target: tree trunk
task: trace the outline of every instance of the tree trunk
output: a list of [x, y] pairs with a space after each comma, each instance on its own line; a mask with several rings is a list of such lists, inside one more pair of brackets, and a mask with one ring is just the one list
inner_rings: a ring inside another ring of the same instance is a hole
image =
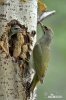
[[[29, 99], [26, 94], [26, 86], [29, 81], [30, 83], [33, 76], [32, 71], [33, 70], [29, 71], [29, 65], [25, 63], [23, 67], [19, 67], [19, 66], [18, 62], [14, 62], [16, 61], [14, 57], [10, 55], [9, 49], [8, 32], [13, 24], [19, 24], [21, 28], [22, 27], [24, 26], [24, 27], [27, 31], [28, 36], [29, 34], [33, 34], [28, 37], [32, 40], [30, 41], [35, 40], [32, 42], [33, 45], [31, 45], [31, 42], [29, 45], [32, 50], [35, 43], [36, 39], [36, 35], [34, 36], [35, 32], [36, 34], [37, 17], [37, 0], [0, 0], [0, 100], [27, 100], [25, 99], [29, 100]], [[35, 100], [36, 96], [35, 91], [34, 92], [31, 96], [30, 94], [30, 100]], [[32, 51], [29, 51], [29, 55], [31, 52]], [[5, 35], [6, 33], [6, 37]], [[26, 2], [23, 2], [24, 1]], [[10, 56], [7, 56], [8, 55]]]

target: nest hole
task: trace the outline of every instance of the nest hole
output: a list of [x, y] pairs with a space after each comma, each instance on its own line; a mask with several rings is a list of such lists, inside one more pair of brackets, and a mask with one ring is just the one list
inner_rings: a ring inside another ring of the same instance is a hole
[[[30, 44], [31, 46], [33, 41], [32, 40], [33, 35], [28, 32], [27, 31], [27, 27], [24, 26], [26, 25], [21, 25], [17, 20], [13, 20], [8, 23], [7, 24], [6, 29], [8, 37], [9, 48], [9, 52], [10, 56], [15, 58], [16, 59], [23, 60], [24, 58], [25, 61], [29, 61], [30, 57], [30, 52], [32, 51], [30, 47]], [[34, 33], [33, 31], [32, 33]]]

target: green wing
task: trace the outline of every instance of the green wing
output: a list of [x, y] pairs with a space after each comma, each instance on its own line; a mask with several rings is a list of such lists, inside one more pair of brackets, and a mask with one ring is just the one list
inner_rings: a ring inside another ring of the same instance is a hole
[[38, 75], [40, 82], [41, 80], [42, 76], [43, 78], [44, 68], [43, 66], [44, 64], [42, 56], [42, 52], [41, 47], [39, 43], [37, 43], [34, 48], [33, 51], [33, 57], [34, 65], [36, 72]]
[[33, 56], [34, 66], [37, 74], [41, 83], [43, 82], [43, 78], [45, 75], [46, 70], [49, 62], [50, 56], [50, 51], [49, 47], [45, 47], [42, 43], [42, 45], [38, 43], [37, 43], [34, 48], [33, 51]]

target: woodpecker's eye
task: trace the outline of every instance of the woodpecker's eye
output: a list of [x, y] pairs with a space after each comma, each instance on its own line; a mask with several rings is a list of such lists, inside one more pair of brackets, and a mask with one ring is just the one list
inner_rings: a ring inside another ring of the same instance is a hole
[[47, 31], [48, 29], [48, 27], [44, 26]]

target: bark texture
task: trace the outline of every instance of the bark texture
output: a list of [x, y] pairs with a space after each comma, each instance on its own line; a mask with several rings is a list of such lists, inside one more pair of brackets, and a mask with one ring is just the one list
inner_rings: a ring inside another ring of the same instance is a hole
[[[27, 98], [26, 93], [26, 88], [27, 82], [31, 82], [31, 80], [33, 76], [32, 71], [33, 73], [32, 69], [30, 72], [29, 67], [30, 66], [26, 64], [25, 63], [23, 69], [22, 67], [20, 68], [18, 64], [18, 62], [15, 62], [15, 58], [13, 56], [11, 57], [12, 56], [7, 56], [7, 54], [9, 51], [8, 41], [8, 31], [10, 27], [8, 27], [8, 23], [12, 21], [10, 20], [17, 20], [20, 24], [25, 26], [27, 28], [27, 32], [30, 34], [36, 33], [37, 17], [37, 0], [27, 0], [24, 2], [23, 2], [20, 0], [0, 0], [0, 44], [4, 42], [3, 47], [5, 47], [6, 51], [7, 51], [8, 51], [8, 52], [5, 52], [5, 51], [2, 47], [2, 45], [1, 45], [0, 46], [0, 100], [27, 100], [25, 99], [30, 100], [28, 99], [33, 100], [37, 99], [36, 98], [35, 90], [34, 93], [30, 95], [30, 98]], [[31, 40], [34, 40], [32, 45], [30, 45], [31, 49], [33, 49], [33, 44], [34, 46], [36, 39], [36, 35], [31, 37]], [[5, 35], [6, 33], [7, 38], [3, 40], [2, 38], [4, 33]]]

